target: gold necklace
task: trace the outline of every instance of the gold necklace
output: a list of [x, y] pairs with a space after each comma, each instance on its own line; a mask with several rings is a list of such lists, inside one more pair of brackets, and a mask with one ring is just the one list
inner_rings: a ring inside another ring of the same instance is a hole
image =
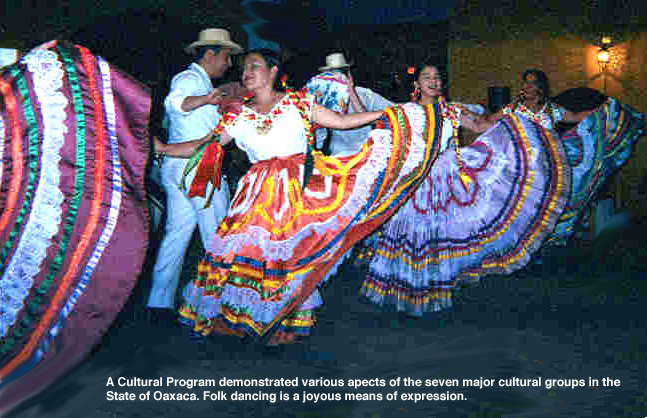
[[270, 111], [266, 114], [254, 111], [255, 110], [251, 109], [257, 115], [254, 115], [253, 119], [255, 122], [255, 126], [256, 132], [260, 135], [265, 135], [271, 130], [273, 122], [273, 117], [279, 115], [283, 113], [280, 108], [279, 103], [282, 99], [280, 97], [278, 101], [277, 99], [272, 106]]

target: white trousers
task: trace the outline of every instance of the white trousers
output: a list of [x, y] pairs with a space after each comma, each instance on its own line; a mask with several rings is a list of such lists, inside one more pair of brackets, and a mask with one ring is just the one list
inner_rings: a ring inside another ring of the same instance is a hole
[[[186, 192], [178, 188], [187, 159], [166, 157], [162, 165], [162, 184], [166, 194], [167, 205], [166, 221], [164, 235], [158, 251], [152, 277], [152, 286], [147, 306], [153, 308], [167, 308], [174, 309], [175, 295], [182, 269], [184, 258], [196, 225], [198, 226], [203, 245], [207, 249], [211, 248], [216, 230], [219, 224], [226, 215], [229, 207], [229, 190], [226, 179], [222, 178], [220, 189], [215, 191], [209, 207], [204, 208], [206, 198], [199, 197], [187, 198]], [[186, 177], [186, 184], [187, 192], [195, 174], [195, 169]], [[212, 188], [209, 184], [206, 197]]]

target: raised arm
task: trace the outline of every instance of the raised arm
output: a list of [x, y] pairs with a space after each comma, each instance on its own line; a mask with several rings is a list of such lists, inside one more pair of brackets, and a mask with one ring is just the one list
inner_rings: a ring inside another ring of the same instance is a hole
[[352, 107], [355, 112], [366, 112], [366, 108], [359, 97], [355, 88], [354, 81], [351, 73], [349, 70], [347, 74], [349, 81], [349, 97], [350, 103]]
[[171, 81], [171, 89], [164, 102], [166, 111], [172, 114], [185, 116], [195, 109], [208, 104], [218, 105], [223, 98], [223, 92], [217, 88], [206, 94], [197, 96], [192, 95], [195, 91], [199, 91], [202, 85], [200, 79], [196, 74], [188, 72], [182, 72]]
[[220, 89], [216, 88], [206, 95], [196, 96], [188, 96], [184, 98], [180, 106], [181, 110], [185, 112], [189, 112], [195, 109], [203, 106], [209, 104], [215, 105], [219, 105], [224, 97], [223, 93]]
[[353, 129], [372, 123], [380, 117], [382, 113], [381, 111], [369, 112], [364, 112], [345, 115], [335, 112], [315, 103], [313, 105], [312, 118], [313, 122], [325, 127], [333, 129]]

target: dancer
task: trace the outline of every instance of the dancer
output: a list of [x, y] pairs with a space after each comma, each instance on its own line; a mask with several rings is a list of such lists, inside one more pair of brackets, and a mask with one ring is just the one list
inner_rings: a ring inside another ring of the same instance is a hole
[[[368, 111], [380, 111], [395, 104], [367, 88], [355, 86], [350, 70], [352, 63], [347, 62], [345, 56], [341, 53], [334, 53], [326, 56], [326, 65], [317, 69], [321, 72], [310, 79], [306, 84], [307, 91], [314, 96], [317, 103], [333, 111], [349, 114]], [[368, 137], [371, 130], [370, 126], [349, 130], [330, 130], [328, 147], [331, 155], [336, 156], [348, 155], [357, 153]], [[327, 136], [327, 129], [316, 129], [316, 135], [317, 149], [323, 149], [325, 140]]]
[[[161, 182], [165, 192], [167, 209], [165, 231], [157, 254], [152, 276], [152, 285], [147, 304], [152, 320], [163, 319], [174, 314], [176, 292], [186, 251], [194, 231], [197, 225], [204, 246], [211, 242], [216, 228], [225, 215], [229, 204], [229, 191], [227, 181], [223, 181], [216, 190], [208, 190], [212, 195], [208, 203], [205, 197], [189, 196], [178, 186], [187, 161], [175, 158], [165, 158], [161, 167]], [[231, 65], [230, 54], [241, 53], [243, 48], [231, 41], [229, 32], [223, 29], [206, 29], [199, 33], [199, 38], [185, 49], [194, 56], [195, 61], [185, 70], [173, 77], [170, 91], [165, 100], [166, 115], [169, 123], [169, 139], [171, 143], [203, 136], [212, 130], [218, 123], [220, 116], [218, 105], [225, 91], [214, 88], [211, 78], [221, 78]], [[189, 173], [190, 179], [194, 174], [194, 170]]]
[[551, 100], [551, 94], [549, 81], [546, 75], [543, 71], [536, 69], [528, 69], [522, 75], [523, 87], [513, 102], [503, 108], [496, 113], [487, 116], [487, 121], [492, 122], [500, 120], [504, 115], [515, 113], [519, 114], [548, 129], [555, 130], [557, 125], [560, 121], [574, 123], [578, 123], [592, 111], [590, 110], [575, 112], [569, 110]]
[[[556, 135], [565, 148], [573, 180], [568, 202], [554, 230], [543, 245], [545, 249], [551, 246], [563, 246], [569, 242], [578, 228], [586, 219], [591, 209], [596, 203], [597, 194], [616, 170], [628, 160], [637, 141], [644, 133], [644, 115], [610, 97], [606, 97], [595, 90], [580, 88], [567, 90], [551, 99], [548, 77], [542, 71], [535, 69], [528, 69], [523, 74], [524, 87], [513, 103], [505, 107], [499, 113], [486, 117], [489, 122], [500, 119], [504, 115], [513, 113], [526, 117], [547, 129], [555, 130], [560, 122], [573, 123], [577, 125]], [[578, 105], [576, 109], [567, 109], [574, 104]]]
[[[274, 52], [262, 50], [246, 53], [243, 83], [254, 95], [250, 101], [225, 115], [216, 131], [222, 143], [234, 139], [237, 146], [246, 151], [253, 165], [240, 182], [229, 211], [199, 266], [197, 279], [184, 290], [185, 303], [179, 313], [202, 336], [214, 333], [256, 337], [269, 336], [270, 344], [289, 343], [309, 334], [315, 320], [315, 309], [323, 303], [317, 289], [335, 269], [352, 246], [386, 220], [420, 183], [440, 148], [437, 132], [438, 106], [387, 109], [384, 122], [391, 129], [375, 129], [359, 153], [345, 157], [327, 157], [313, 150], [312, 122], [335, 129], [350, 129], [372, 122], [380, 116], [381, 111], [341, 115], [314, 103], [314, 98], [306, 92], [280, 92], [276, 85], [283, 71]], [[222, 146], [206, 137], [197, 141], [168, 145], [156, 141], [157, 151], [188, 158], [201, 144], [208, 143], [196, 176], [198, 180], [211, 176]], [[203, 188], [199, 181], [194, 181], [192, 188]]]
[[575, 104], [579, 109], [566, 110], [568, 120], [580, 121], [572, 128], [559, 132], [559, 141], [564, 145], [572, 173], [573, 181], [567, 206], [562, 213], [555, 228], [543, 245], [546, 250], [552, 246], [564, 246], [573, 240], [575, 234], [586, 222], [592, 209], [597, 203], [598, 195], [620, 167], [626, 163], [632, 155], [636, 142], [645, 134], [645, 115], [611, 97], [606, 97], [593, 89], [577, 88], [564, 91], [552, 100], [563, 109]]
[[4, 69], [0, 77], [0, 154], [3, 162], [0, 180], [0, 322], [0, 414], [56, 381], [84, 358], [115, 318], [127, 299], [141, 270], [148, 243], [148, 216], [144, 182], [149, 146], [148, 128], [151, 97], [148, 89], [101, 58], [93, 56], [86, 48], [59, 41], [46, 44], [31, 51], [17, 63]]
[[505, 115], [467, 147], [458, 147], [457, 130], [460, 125], [479, 132], [490, 124], [487, 120], [471, 116], [443, 99], [439, 74], [435, 66], [427, 64], [419, 68], [414, 77], [414, 101], [407, 106], [420, 107], [426, 103], [439, 103], [443, 117], [442, 152], [432, 166], [425, 180], [412, 196], [380, 230], [373, 251], [369, 253], [368, 273], [359, 293], [384, 309], [401, 311], [417, 316], [451, 306], [452, 290], [461, 281], [471, 282], [489, 273], [510, 273], [525, 265], [552, 230], [565, 205], [570, 191], [571, 175], [563, 146], [554, 140], [552, 134], [529, 120], [513, 114]]
[[[528, 86], [529, 108], [536, 110], [526, 119], [527, 111], [504, 112], [496, 118], [500, 121], [468, 147], [449, 149], [436, 160], [425, 183], [382, 229], [370, 257], [369, 272], [360, 293], [382, 308], [402, 311], [417, 316], [451, 306], [453, 288], [461, 281], [471, 282], [488, 273], [510, 273], [523, 266], [538, 247], [562, 243], [572, 235], [574, 223], [588, 206], [607, 177], [628, 158], [636, 141], [644, 132], [644, 116], [610, 98], [597, 109], [571, 111], [547, 101], [548, 89]], [[561, 158], [562, 163], [549, 171], [526, 169], [521, 160], [555, 153], [566, 156]], [[511, 130], [510, 140], [500, 141], [511, 120], [532, 120], [538, 124], [523, 132]], [[580, 123], [558, 139], [552, 129], [558, 119], [577, 121], [583, 118]], [[548, 193], [552, 188], [560, 189], [558, 201], [538, 199], [538, 193]], [[532, 214], [527, 205], [533, 201], [544, 213]], [[467, 181], [456, 182], [462, 172], [470, 175]], [[509, 153], [514, 149], [522, 152], [515, 157]], [[492, 122], [487, 120], [479, 122], [480, 128]], [[537, 97], [543, 97], [541, 107], [537, 106]], [[524, 78], [534, 81], [529, 72]], [[508, 150], [500, 149], [508, 142]], [[420, 101], [429, 94], [423, 92]], [[540, 95], [529, 90], [545, 92]]]

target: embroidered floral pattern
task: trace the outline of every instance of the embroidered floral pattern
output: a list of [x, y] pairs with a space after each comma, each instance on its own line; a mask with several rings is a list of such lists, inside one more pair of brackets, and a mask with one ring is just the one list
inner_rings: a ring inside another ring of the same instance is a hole
[[241, 116], [252, 123], [259, 135], [266, 135], [272, 128], [274, 121], [282, 115], [284, 114], [285, 108], [291, 104], [287, 93], [286, 96], [279, 101], [272, 109], [269, 113], [265, 114], [259, 113], [255, 111], [249, 106], [244, 106]]

